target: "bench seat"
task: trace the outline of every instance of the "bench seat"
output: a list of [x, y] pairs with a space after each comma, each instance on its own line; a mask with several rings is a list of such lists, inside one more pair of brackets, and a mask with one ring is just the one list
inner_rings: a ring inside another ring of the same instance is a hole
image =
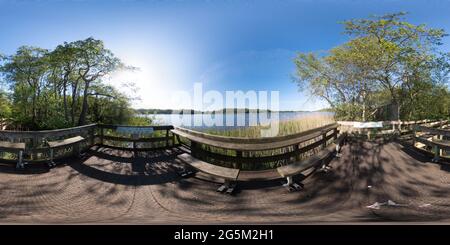
[[239, 169], [236, 169], [219, 166], [208, 163], [200, 160], [193, 157], [189, 154], [188, 153], [185, 153], [178, 155], [178, 158], [198, 170], [217, 177], [224, 178], [225, 180], [236, 181], [239, 175], [240, 171]]
[[301, 161], [278, 167], [277, 171], [281, 177], [288, 178], [301, 173], [319, 164], [326, 159], [332, 154], [336, 151], [336, 156], [338, 156], [340, 149], [341, 145], [343, 144], [346, 137], [346, 133], [338, 135], [335, 141], [324, 149], [310, 157], [302, 161]]
[[66, 139], [55, 141], [49, 141], [48, 144], [50, 148], [53, 148], [60, 147], [73, 144], [78, 143], [85, 140], [86, 139], [80, 136], [75, 136], [77, 137], [74, 137]]
[[20, 151], [24, 151], [25, 149], [25, 143], [15, 143], [3, 141], [0, 141], [0, 149], [5, 149], [10, 150], [15, 152]]
[[26, 146], [25, 143], [16, 143], [4, 141], [0, 141], [0, 149], [2, 149], [15, 153], [17, 153], [18, 157], [18, 162], [17, 160], [16, 168], [24, 168], [23, 158], [23, 154], [25, 150]]
[[335, 150], [336, 146], [337, 145], [333, 143], [328, 146], [324, 149], [320, 151], [320, 152], [302, 161], [297, 162], [293, 163], [283, 166], [277, 168], [277, 170], [281, 177], [285, 178], [299, 174], [304, 171], [310, 168], [314, 167], [319, 164], [325, 159], [329, 157]]
[[[86, 139], [80, 136], [76, 136], [74, 137], [73, 137], [61, 140], [53, 141], [48, 141], [47, 143], [49, 147], [50, 153], [50, 162], [48, 163], [49, 167], [56, 166], [56, 165], [54, 162], [54, 149], [59, 147], [68, 146], [74, 144], [78, 144], [85, 140]], [[81, 155], [81, 150], [79, 144], [76, 150], [74, 146], [74, 151], [79, 153], [78, 154], [80, 157]]]

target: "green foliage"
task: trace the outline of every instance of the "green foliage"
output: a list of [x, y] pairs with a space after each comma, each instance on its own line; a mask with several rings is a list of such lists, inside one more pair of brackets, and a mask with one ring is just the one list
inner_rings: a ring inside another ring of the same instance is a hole
[[128, 125], [135, 126], [146, 126], [153, 125], [153, 121], [152, 118], [139, 116], [135, 116], [130, 118], [129, 119], [126, 124]]
[[127, 121], [134, 115], [134, 111], [129, 107], [129, 98], [112, 87], [104, 83], [102, 79], [115, 71], [122, 69], [128, 69], [112, 52], [104, 47], [103, 42], [92, 38], [58, 45], [54, 50], [47, 50], [35, 47], [24, 46], [19, 48], [15, 54], [2, 58], [3, 63], [0, 67], [0, 72], [11, 93], [10, 115], [16, 127], [30, 129], [51, 129], [75, 126], [94, 122], [111, 123], [122, 123]]
[[8, 118], [10, 118], [11, 114], [11, 104], [5, 92], [4, 92], [0, 90], [0, 120]]
[[[449, 55], [437, 52], [437, 48], [446, 34], [442, 29], [436, 29], [428, 28], [424, 25], [414, 25], [402, 20], [404, 13], [397, 13], [369, 19], [353, 20], [344, 22], [346, 33], [352, 37], [350, 41], [332, 49], [325, 55], [321, 57], [312, 53], [301, 53], [296, 57], [295, 62], [297, 69], [297, 83], [300, 89], [308, 89], [314, 95], [325, 99], [335, 111], [338, 119], [344, 120], [373, 120], [406, 119], [440, 117], [447, 117], [449, 105], [447, 99], [450, 95], [448, 88], [448, 74], [450, 70], [448, 59]], [[436, 103], [426, 105], [433, 108], [426, 110], [422, 109], [425, 103], [431, 103], [434, 99]]]

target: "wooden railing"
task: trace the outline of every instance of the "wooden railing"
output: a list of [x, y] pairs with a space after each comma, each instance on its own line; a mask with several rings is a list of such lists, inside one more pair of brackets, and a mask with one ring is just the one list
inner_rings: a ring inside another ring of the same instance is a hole
[[[414, 130], [413, 139], [413, 146], [419, 149], [434, 155], [433, 161], [438, 162], [444, 157], [446, 158], [450, 158], [450, 129], [448, 129], [448, 124], [443, 125], [433, 125], [435, 127], [415, 126]], [[435, 128], [437, 126], [442, 128]]]
[[[132, 150], [147, 150], [158, 149], [172, 146], [176, 144], [174, 137], [170, 132], [173, 126], [143, 126], [146, 128], [152, 128], [154, 132], [147, 137], [138, 138], [134, 138], [129, 135], [117, 133], [116, 130], [119, 127], [133, 127], [131, 126], [92, 124], [83, 126], [64, 129], [39, 131], [12, 131], [6, 130], [0, 131], [0, 141], [17, 142], [21, 142], [26, 144], [26, 149], [24, 153], [25, 161], [32, 162], [49, 161], [49, 148], [47, 142], [65, 139], [76, 136], [81, 136], [86, 139], [80, 146], [83, 151], [95, 145], [104, 145], [113, 148]], [[66, 157], [72, 153], [74, 145], [65, 147], [61, 147], [54, 152], [54, 159]], [[0, 153], [0, 159], [9, 160], [14, 160], [15, 155], [2, 150]]]
[[[95, 144], [95, 132], [98, 124], [92, 124], [83, 126], [64, 129], [37, 131], [8, 131], [10, 130], [0, 131], [0, 141], [21, 142], [26, 144], [25, 157], [25, 161], [41, 161], [49, 159], [49, 150], [46, 141], [54, 141], [76, 136], [83, 136], [86, 140], [81, 145], [82, 150], [88, 148]], [[70, 151], [73, 146], [60, 149], [55, 152], [55, 158], [60, 158], [66, 156]], [[1, 155], [7, 154], [4, 152], [0, 152], [0, 158], [9, 158]]]
[[343, 132], [352, 133], [350, 134], [367, 135], [370, 139], [371, 135], [384, 135], [401, 134], [405, 134], [412, 133], [415, 126], [420, 125], [424, 125], [433, 127], [447, 124], [449, 122], [446, 120], [433, 120], [425, 119], [427, 120], [409, 121], [390, 121], [368, 122], [369, 123], [374, 123], [381, 124], [383, 127], [375, 127], [377, 128], [369, 127], [365, 128], [361, 127], [354, 127], [355, 124], [361, 122], [345, 121], [338, 121], [337, 123], [340, 125], [339, 130]]
[[[176, 145], [175, 139], [174, 135], [170, 132], [174, 127], [169, 125], [163, 126], [138, 126], [116, 125], [98, 125], [99, 132], [97, 136], [99, 140], [99, 144], [102, 145], [114, 148], [130, 150], [149, 150], [165, 148], [170, 147]], [[135, 128], [152, 129], [153, 133], [144, 137], [140, 136], [138, 137], [134, 137], [130, 134], [125, 134], [117, 132], [118, 127], [125, 128]]]
[[218, 136], [199, 132], [177, 127], [172, 131], [178, 136], [179, 140], [184, 146], [188, 148], [193, 156], [208, 162], [223, 166], [237, 168], [245, 170], [255, 170], [270, 169], [293, 162], [293, 161], [305, 158], [324, 148], [338, 137], [338, 124], [334, 123], [314, 129], [295, 134], [285, 136], [262, 138], [245, 138]]

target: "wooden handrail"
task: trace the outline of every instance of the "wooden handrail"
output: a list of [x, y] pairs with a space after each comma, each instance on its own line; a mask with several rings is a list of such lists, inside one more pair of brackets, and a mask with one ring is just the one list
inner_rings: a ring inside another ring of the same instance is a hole
[[167, 125], [149, 126], [138, 126], [122, 125], [118, 125], [102, 124], [98, 124], [99, 129], [100, 128], [109, 129], [117, 129], [118, 127], [139, 128], [154, 128], [152, 129], [156, 131], [161, 130], [169, 130], [175, 128], [171, 125]]
[[415, 129], [417, 131], [427, 132], [433, 134], [440, 135], [448, 137], [450, 137], [450, 130], [443, 129], [433, 128], [422, 126], [416, 126]]

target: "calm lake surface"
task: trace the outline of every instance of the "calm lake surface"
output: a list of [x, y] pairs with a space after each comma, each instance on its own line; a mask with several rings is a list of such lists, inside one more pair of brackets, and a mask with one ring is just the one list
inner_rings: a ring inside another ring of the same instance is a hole
[[311, 116], [332, 116], [333, 112], [296, 112], [260, 113], [253, 112], [249, 113], [239, 113], [235, 114], [231, 113], [227, 114], [223, 113], [211, 114], [188, 114], [184, 115], [172, 114], [160, 114], [144, 115], [155, 120], [156, 123], [160, 125], [172, 125], [198, 129], [213, 128], [217, 130], [225, 130], [234, 128], [254, 126], [263, 125], [267, 125], [272, 122], [282, 121], [297, 120]]

